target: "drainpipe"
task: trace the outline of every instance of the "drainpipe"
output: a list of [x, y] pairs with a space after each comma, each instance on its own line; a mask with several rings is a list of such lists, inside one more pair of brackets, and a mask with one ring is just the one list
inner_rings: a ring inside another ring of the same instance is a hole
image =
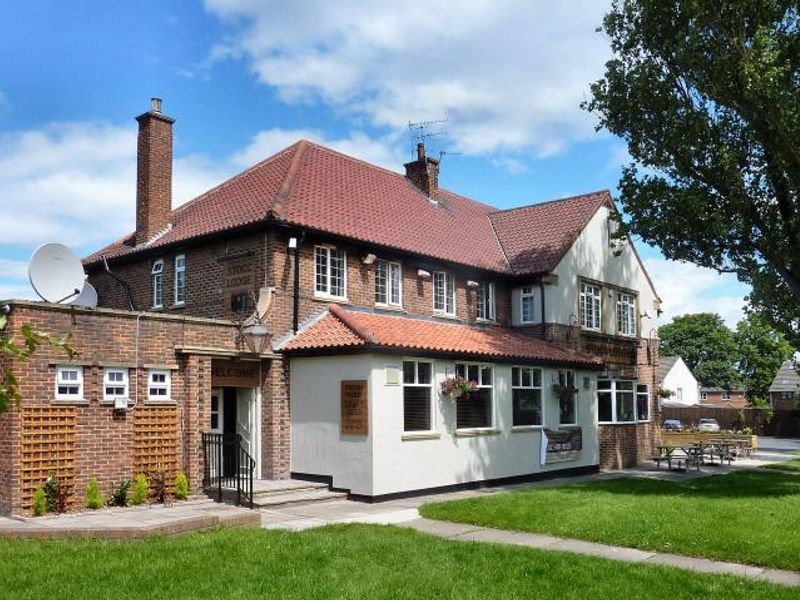
[[545, 288], [543, 280], [540, 277], [539, 283], [541, 302], [541, 312], [542, 334], [542, 339], [546, 339], [545, 316]]
[[103, 256], [102, 259], [104, 266], [106, 272], [123, 287], [126, 297], [128, 308], [131, 312], [135, 311], [134, 303], [130, 289], [128, 285], [124, 280], [111, 270], [108, 264], [107, 260], [105, 256]]
[[299, 259], [299, 249], [300, 243], [305, 239], [305, 232], [301, 232], [299, 236], [290, 238], [289, 247], [293, 249], [294, 259], [293, 311], [293, 333], [297, 334], [299, 327], [299, 304], [300, 282]]

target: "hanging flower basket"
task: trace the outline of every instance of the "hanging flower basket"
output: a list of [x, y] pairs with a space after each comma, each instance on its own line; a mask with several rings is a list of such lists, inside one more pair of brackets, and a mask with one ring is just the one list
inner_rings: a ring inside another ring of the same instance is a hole
[[568, 409], [569, 407], [568, 402], [570, 402], [579, 389], [573, 386], [567, 386], [559, 384], [554, 384], [553, 389], [554, 393], [559, 400], [562, 410]]
[[454, 401], [467, 396], [471, 393], [477, 390], [477, 384], [475, 381], [471, 381], [459, 376], [447, 378], [442, 381], [440, 387], [442, 395], [447, 398]]

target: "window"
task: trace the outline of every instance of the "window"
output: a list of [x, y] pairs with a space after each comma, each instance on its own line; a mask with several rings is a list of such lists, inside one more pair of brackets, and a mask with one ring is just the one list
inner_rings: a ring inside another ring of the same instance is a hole
[[493, 427], [493, 368], [487, 365], [469, 364], [460, 363], [455, 365], [455, 374], [474, 382], [477, 386], [476, 391], [456, 401], [456, 423], [457, 429], [468, 429], [489, 428]]
[[433, 430], [432, 407], [432, 363], [417, 361], [403, 361], [403, 408], [404, 432], [425, 432]]
[[495, 284], [492, 282], [480, 282], [477, 293], [477, 318], [485, 320], [496, 320], [496, 315]]
[[148, 374], [148, 400], [171, 400], [171, 373], [167, 370], [151, 370]]
[[375, 303], [381, 305], [402, 306], [402, 274], [401, 265], [396, 262], [389, 262], [385, 260], [376, 260]]
[[728, 390], [724, 390], [723, 392], [722, 390], [721, 396], [722, 400], [730, 400], [731, 396], [731, 392]]
[[701, 400], [702, 401], [706, 401], [708, 397], [708, 396], [707, 392], [701, 392], [700, 396]]
[[636, 299], [634, 295], [626, 293], [619, 293], [616, 304], [617, 308], [617, 331], [619, 335], [632, 336], [636, 336]]
[[84, 395], [83, 392], [83, 367], [75, 366], [58, 366], [56, 375], [56, 399], [63, 400], [82, 400]]
[[585, 329], [596, 331], [601, 331], [601, 289], [599, 286], [585, 283], [581, 283], [580, 300], [580, 306], [581, 326]]
[[542, 399], [542, 373], [540, 369], [525, 367], [512, 367], [512, 387], [513, 427], [526, 426], [538, 426], [543, 424]]
[[534, 322], [534, 286], [524, 286], [521, 290], [521, 296], [520, 317], [521, 323], [525, 324]]
[[676, 397], [677, 401], [682, 402], [683, 400], [683, 388], [681, 387], [677, 387], [676, 392]]
[[153, 308], [163, 308], [163, 274], [164, 264], [163, 260], [159, 259], [154, 262], [151, 272], [152, 278]]
[[346, 298], [346, 252], [328, 246], [315, 246], [315, 294], [339, 298]]
[[631, 423], [637, 420], [644, 421], [649, 420], [649, 390], [647, 385], [638, 384], [630, 380], [606, 380], [598, 380], [598, 422], [603, 423]]
[[434, 311], [440, 313], [451, 315], [455, 315], [455, 285], [453, 275], [442, 271], [438, 271], [433, 274], [434, 290]]
[[213, 393], [211, 397], [210, 408], [210, 429], [215, 432], [222, 432], [222, 425], [221, 421], [222, 417], [221, 406], [221, 398], [219, 394]]
[[181, 306], [185, 305], [186, 276], [185, 259], [185, 255], [179, 255], [175, 257], [175, 289], [174, 304], [177, 306]]
[[636, 389], [636, 412], [638, 421], [649, 421], [649, 387], [645, 384], [637, 384]]
[[112, 401], [117, 398], [123, 398], [127, 399], [129, 396], [129, 378], [127, 369], [114, 369], [108, 368], [104, 370], [104, 387], [103, 398], [107, 401]]
[[559, 371], [558, 380], [560, 387], [575, 390], [574, 393], [559, 398], [559, 423], [562, 425], [572, 425], [577, 424], [577, 388], [575, 371]]

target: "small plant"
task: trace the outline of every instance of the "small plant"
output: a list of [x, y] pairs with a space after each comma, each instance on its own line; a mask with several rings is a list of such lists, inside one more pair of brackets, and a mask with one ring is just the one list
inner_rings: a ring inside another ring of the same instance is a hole
[[124, 507], [128, 505], [128, 494], [131, 483], [131, 480], [127, 479], [120, 482], [112, 492], [109, 501], [109, 505], [117, 507]]
[[665, 448], [665, 455], [668, 456], [672, 456], [675, 450], [675, 446], [671, 444], [667, 444]]
[[43, 488], [45, 494], [47, 511], [49, 512], [62, 513], [66, 512], [69, 501], [69, 496], [71, 492], [71, 487], [60, 481], [57, 475], [53, 473], [48, 478]]
[[457, 400], [477, 390], [477, 383], [466, 379], [460, 376], [446, 378], [441, 383], [441, 393], [446, 397], [452, 400]]
[[157, 503], [164, 504], [167, 498], [167, 476], [163, 470], [158, 470], [152, 478], [152, 497]]
[[189, 485], [188, 480], [185, 474], [182, 472], [176, 476], [175, 481], [175, 489], [174, 494], [176, 499], [181, 500], [187, 500], [189, 493]]
[[41, 516], [45, 514], [47, 510], [47, 501], [45, 493], [44, 488], [40, 486], [35, 489], [33, 496], [32, 512], [34, 516]]
[[147, 479], [144, 474], [136, 474], [133, 479], [133, 492], [129, 503], [134, 506], [142, 505], [146, 502], [149, 494], [149, 487]]
[[102, 508], [105, 504], [105, 497], [96, 479], [91, 477], [86, 488], [85, 499], [85, 504], [88, 509], [95, 510]]
[[671, 390], [662, 388], [659, 388], [657, 392], [658, 397], [662, 399], [667, 400], [672, 397], [675, 393]]

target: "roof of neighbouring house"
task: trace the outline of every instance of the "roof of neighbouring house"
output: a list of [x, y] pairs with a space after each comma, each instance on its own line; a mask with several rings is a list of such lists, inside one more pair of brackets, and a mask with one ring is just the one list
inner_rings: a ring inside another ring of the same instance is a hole
[[796, 392], [800, 391], [800, 374], [798, 374], [793, 358], [783, 362], [769, 389], [770, 392]]
[[660, 356], [658, 365], [657, 370], [657, 379], [659, 383], [662, 383], [667, 375], [678, 361], [682, 357], [676, 356]]
[[403, 175], [362, 161], [305, 140], [301, 140], [172, 211], [170, 227], [144, 245], [135, 245], [135, 234], [130, 234], [89, 256], [83, 261], [88, 265], [98, 263], [104, 257], [111, 259], [273, 220], [313, 230], [494, 272], [525, 275], [549, 272], [555, 267], [601, 205], [614, 206], [607, 190], [504, 211], [440, 188], [433, 199], [428, 198]]
[[333, 303], [327, 314], [284, 344], [280, 351], [288, 353], [313, 353], [334, 350], [397, 350], [493, 359], [503, 359], [579, 366], [587, 368], [602, 368], [600, 359], [571, 348], [550, 343], [521, 332], [497, 326], [472, 326], [439, 322], [431, 319], [389, 315], [365, 311], [347, 310]]

